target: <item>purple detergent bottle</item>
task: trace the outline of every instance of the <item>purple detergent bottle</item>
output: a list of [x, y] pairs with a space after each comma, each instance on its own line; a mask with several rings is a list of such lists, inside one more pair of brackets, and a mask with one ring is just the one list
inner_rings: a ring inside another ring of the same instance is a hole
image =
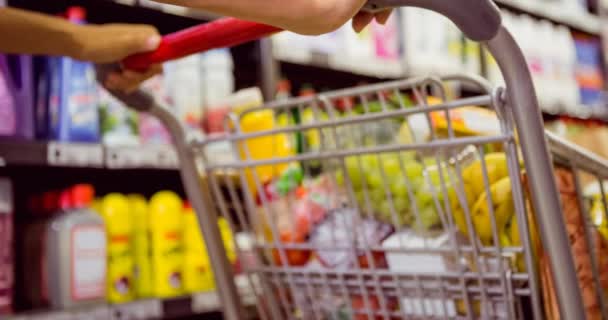
[[8, 67], [7, 57], [4, 55], [0, 55], [0, 136], [13, 136], [17, 133], [16, 107], [16, 103], [14, 94], [12, 88], [10, 71]]
[[15, 136], [20, 138], [29, 139], [33, 139], [35, 131], [34, 128], [34, 100], [33, 67], [33, 61], [31, 56], [25, 55], [19, 55], [15, 56], [8, 56], [8, 64], [11, 71], [12, 79], [12, 85], [13, 93], [15, 98], [16, 130]]

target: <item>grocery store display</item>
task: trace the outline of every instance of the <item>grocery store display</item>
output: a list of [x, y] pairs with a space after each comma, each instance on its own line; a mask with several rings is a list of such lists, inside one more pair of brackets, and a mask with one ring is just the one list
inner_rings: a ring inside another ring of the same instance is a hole
[[33, 94], [32, 88], [33, 84], [32, 73], [32, 58], [28, 56], [22, 55], [14, 56], [0, 55], [0, 109], [2, 122], [0, 124], [0, 136], [25, 139], [31, 139], [34, 137]]
[[[93, 198], [93, 188], [89, 185], [76, 185], [62, 192], [59, 201], [59, 212], [42, 224], [43, 230], [32, 231], [34, 237], [43, 237], [36, 241], [42, 241], [40, 250], [29, 251], [28, 254], [44, 256], [38, 268], [42, 273], [38, 277], [34, 276], [32, 281], [43, 281], [41, 294], [44, 302], [47, 298], [50, 307], [62, 309], [102, 303], [105, 297], [106, 275], [106, 234], [103, 221], [96, 213], [89, 209]], [[38, 269], [33, 265], [32, 270]]]
[[[48, 95], [48, 104], [49, 138], [62, 141], [81, 142], [98, 142], [100, 138], [99, 123], [99, 117], [97, 109], [96, 83], [94, 65], [89, 62], [85, 62], [66, 57], [47, 57], [50, 88]], [[71, 23], [84, 24], [86, 14], [82, 8], [70, 8], [66, 14]]]
[[148, 204], [146, 199], [142, 195], [132, 194], [127, 196], [129, 203], [129, 218], [132, 224], [132, 231], [131, 240], [134, 265], [133, 275], [134, 273], [134, 288], [136, 297], [141, 298], [153, 297], [152, 268], [149, 252], [151, 245], [149, 235], [149, 229]]
[[[541, 243], [530, 181], [523, 162], [509, 161], [519, 155], [519, 138], [513, 130], [512, 105], [503, 106], [502, 96], [471, 96], [476, 78], [442, 80], [436, 77], [376, 85], [317, 95], [313, 85], [294, 80], [301, 97], [291, 101], [292, 85], [283, 80], [276, 95], [279, 103], [260, 108], [263, 99], [258, 87], [237, 91], [247, 81], [236, 81], [232, 56], [227, 48], [166, 63], [164, 73], [144, 83], [143, 88], [165, 103], [188, 130], [187, 146], [197, 149], [186, 155], [204, 155], [203, 166], [218, 215], [218, 226], [229, 263], [254, 285], [260, 312], [292, 313], [300, 319], [393, 319], [430, 317], [518, 319], [537, 318], [559, 319], [559, 301], [549, 265], [549, 254]], [[206, 244], [191, 204], [172, 191], [162, 190], [149, 199], [139, 194], [108, 193], [93, 201], [93, 187], [79, 184], [62, 191], [50, 191], [32, 196], [17, 247], [26, 254], [17, 264], [27, 269], [15, 285], [0, 272], [0, 314], [11, 312], [11, 300], [3, 293], [15, 290], [27, 298], [25, 308], [78, 310], [86, 305], [128, 305], [139, 299], [175, 301], [181, 296], [191, 297], [196, 306], [198, 293], [217, 290], [209, 258]], [[273, 37], [275, 55], [281, 60], [304, 63], [383, 78], [423, 73], [484, 72], [496, 83], [502, 82], [496, 63], [446, 19], [430, 11], [398, 8], [384, 26], [376, 22], [357, 35], [349, 25], [327, 35], [315, 38], [285, 33]], [[136, 114], [97, 85], [74, 87], [73, 80], [90, 80], [90, 65], [62, 57], [35, 59], [33, 95], [36, 138], [74, 142], [101, 142], [107, 145], [172, 144], [169, 132], [152, 114]], [[604, 107], [598, 41], [528, 15], [503, 14], [504, 22], [522, 46], [544, 111], [582, 115], [579, 104]], [[602, 195], [595, 195], [586, 207], [576, 190], [574, 172], [562, 168], [556, 171], [579, 283], [588, 318], [601, 318], [602, 306], [596, 285], [608, 293], [608, 277], [601, 272], [608, 266], [608, 227]], [[7, 131], [21, 128], [14, 102], [20, 99], [11, 87], [3, 97], [2, 59], [0, 55], [0, 113], [7, 115]], [[552, 1], [563, 10], [563, 17], [581, 16], [588, 13], [578, 0]], [[12, 269], [9, 249], [0, 240], [0, 270]], [[594, 227], [585, 238], [585, 216], [589, 210]], [[0, 179], [0, 232], [3, 227], [3, 185]], [[209, 137], [204, 143], [188, 134], [200, 129]], [[71, 9], [73, 21], [84, 17], [80, 9]], [[223, 301], [227, 311], [240, 301]], [[136, 316], [117, 312], [112, 317], [131, 318]], [[234, 180], [211, 177], [235, 174]], [[570, 156], [584, 156], [576, 149]]]
[[129, 200], [126, 196], [114, 192], [103, 197], [98, 206], [98, 212], [104, 219], [107, 238], [107, 274], [106, 297], [109, 302], [116, 303], [121, 303], [131, 301], [135, 296], [135, 286], [133, 240], [132, 238], [134, 233], [133, 228], [134, 222], [131, 218]]
[[[194, 293], [206, 291], [210, 291], [215, 289], [215, 282], [209, 259], [206, 253], [206, 246], [199, 227], [198, 220], [192, 208], [187, 204], [184, 213], [184, 229], [183, 234], [184, 252], [183, 275], [185, 292], [190, 293]], [[229, 263], [235, 264], [237, 256], [234, 246], [234, 241], [232, 233], [225, 218], [219, 217], [218, 222], [223, 242], [228, 256]]]
[[14, 268], [13, 239], [14, 232], [13, 223], [13, 216], [14, 212], [12, 183], [10, 179], [2, 177], [0, 180], [0, 315], [10, 313], [13, 308], [13, 296], [12, 296], [14, 281]]
[[164, 297], [180, 296], [183, 292], [182, 264], [183, 258], [182, 232], [183, 228], [183, 214], [182, 216], [183, 205], [182, 201], [175, 193], [168, 191], [163, 191], [156, 194], [150, 199], [149, 208], [150, 237], [151, 241], [150, 251], [153, 274], [152, 280], [154, 285], [155, 296]]

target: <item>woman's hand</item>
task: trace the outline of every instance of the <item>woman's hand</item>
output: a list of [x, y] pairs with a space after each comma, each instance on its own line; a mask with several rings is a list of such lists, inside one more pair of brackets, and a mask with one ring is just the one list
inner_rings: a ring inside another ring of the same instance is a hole
[[363, 12], [361, 10], [367, 1], [363, 0], [229, 0], [155, 0], [161, 2], [188, 7], [198, 8], [219, 14], [254, 21], [279, 27], [294, 32], [307, 35], [317, 35], [326, 33], [336, 30], [353, 18], [353, 27], [358, 33], [375, 18], [381, 24], [385, 23], [390, 14], [390, 10], [374, 14]]
[[[118, 62], [133, 54], [155, 50], [160, 43], [161, 38], [157, 31], [154, 27], [145, 25], [109, 24], [105, 25], [90, 25], [80, 26], [74, 33], [74, 40], [75, 46], [74, 53], [74, 57], [80, 60], [89, 61], [96, 63], [109, 63]], [[126, 92], [131, 92], [137, 89], [142, 82], [159, 73], [163, 70], [160, 65], [153, 65], [147, 71], [139, 72], [128, 70], [123, 70], [110, 73], [103, 84], [110, 89], [119, 90]]]

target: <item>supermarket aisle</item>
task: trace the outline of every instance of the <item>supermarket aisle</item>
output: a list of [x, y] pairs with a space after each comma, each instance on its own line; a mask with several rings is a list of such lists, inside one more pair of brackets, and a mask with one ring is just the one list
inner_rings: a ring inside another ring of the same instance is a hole
[[[579, 312], [591, 319], [608, 319], [607, 289], [608, 207], [604, 180], [608, 180], [608, 137], [605, 68], [605, 4], [598, 1], [499, 0], [503, 22], [520, 45], [537, 92], [552, 162], [542, 163], [551, 178], [543, 180], [529, 170], [534, 159], [522, 141], [523, 124], [515, 121], [509, 101], [487, 87], [505, 84], [497, 62], [475, 42], [468, 40], [447, 18], [422, 9], [398, 8], [384, 25], [375, 22], [358, 34], [348, 25], [318, 38], [281, 32], [263, 44], [259, 41], [194, 54], [163, 64], [163, 72], [141, 85], [169, 112], [156, 108], [137, 111], [96, 83], [94, 66], [63, 57], [0, 56], [0, 319], [222, 319], [220, 297], [235, 283], [229, 306], [244, 306], [248, 315], [262, 319], [420, 319], [435, 318], [550, 319], [567, 318], [564, 312]], [[82, 4], [91, 23], [133, 22], [154, 24], [165, 35], [215, 18], [210, 13], [147, 1], [64, 1], [60, 2], [12, 1], [8, 4], [54, 14]], [[552, 273], [557, 256], [571, 272]], [[167, 119], [178, 120], [184, 127], [166, 126]], [[467, 73], [456, 77], [426, 76]], [[564, 310], [565, 300], [576, 307]], [[564, 295], [564, 282], [572, 289]]]

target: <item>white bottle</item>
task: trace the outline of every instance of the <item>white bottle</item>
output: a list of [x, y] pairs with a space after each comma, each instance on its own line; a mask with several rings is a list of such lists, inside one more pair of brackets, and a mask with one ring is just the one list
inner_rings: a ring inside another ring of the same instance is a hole
[[548, 111], [554, 113], [558, 113], [563, 102], [560, 93], [563, 83], [558, 79], [556, 70], [558, 61], [560, 54], [560, 48], [555, 46], [554, 40], [554, 28], [550, 21], [542, 20], [536, 23], [538, 32], [537, 43], [541, 66], [541, 72], [543, 96], [542, 95], [543, 102], [542, 106]]
[[223, 100], [234, 92], [235, 81], [234, 78], [234, 64], [232, 56], [228, 49], [217, 49], [202, 54], [201, 64], [200, 65], [202, 76], [202, 85], [203, 99], [206, 106], [208, 106]]
[[560, 76], [561, 80], [564, 84], [563, 91], [564, 98], [563, 96], [565, 107], [569, 110], [579, 109], [578, 107], [581, 101], [579, 87], [576, 77], [576, 73], [577, 57], [575, 43], [572, 34], [568, 28], [563, 26], [559, 26], [556, 31], [556, 35], [558, 45], [560, 54]]

